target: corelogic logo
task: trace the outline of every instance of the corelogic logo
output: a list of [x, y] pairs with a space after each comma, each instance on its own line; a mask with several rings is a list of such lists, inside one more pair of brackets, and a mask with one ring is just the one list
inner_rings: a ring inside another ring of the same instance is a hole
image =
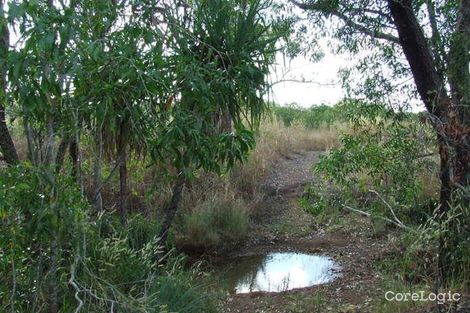
[[457, 293], [454, 293], [450, 291], [446, 293], [427, 293], [424, 291], [401, 293], [400, 292], [396, 293], [392, 291], [387, 291], [385, 294], [385, 299], [388, 301], [406, 302], [409, 301], [432, 302], [436, 302], [439, 304], [443, 304], [447, 302], [459, 302], [461, 298], [461, 294]]

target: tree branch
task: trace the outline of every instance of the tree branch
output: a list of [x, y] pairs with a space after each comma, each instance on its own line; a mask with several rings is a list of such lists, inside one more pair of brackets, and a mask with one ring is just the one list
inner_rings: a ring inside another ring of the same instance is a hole
[[370, 29], [365, 26], [355, 22], [350, 18], [344, 14], [335, 9], [332, 9], [321, 3], [310, 3], [308, 4], [300, 2], [296, 0], [289, 0], [291, 3], [304, 10], [316, 11], [325, 13], [330, 14], [337, 17], [343, 21], [345, 25], [357, 31], [374, 39], [382, 39], [396, 44], [400, 44], [399, 38], [390, 34]]
[[311, 80], [307, 80], [291, 79], [282, 79], [271, 83], [271, 87], [278, 84], [288, 82], [298, 83], [313, 84], [321, 86], [336, 86], [340, 83], [338, 82], [324, 83]]
[[445, 79], [444, 78], [445, 72], [445, 66], [448, 61], [446, 58], [447, 56], [443, 45], [441, 36], [439, 31], [437, 22], [435, 5], [433, 0], [426, 0], [426, 6], [432, 33], [431, 38], [432, 49], [433, 53], [441, 80]]

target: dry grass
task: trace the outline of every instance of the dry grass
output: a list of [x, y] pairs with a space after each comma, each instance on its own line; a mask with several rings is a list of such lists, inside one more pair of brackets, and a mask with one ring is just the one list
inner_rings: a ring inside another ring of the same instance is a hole
[[232, 184], [240, 191], [249, 195], [254, 195], [257, 191], [259, 184], [265, 176], [269, 168], [277, 161], [281, 158], [293, 153], [305, 151], [313, 151], [328, 150], [335, 147], [339, 144], [338, 139], [339, 133], [338, 129], [328, 128], [312, 130], [307, 129], [300, 125], [295, 124], [289, 127], [287, 127], [281, 122], [275, 120], [271, 121], [267, 120], [261, 125], [257, 140], [257, 144], [255, 149], [251, 153], [248, 160], [245, 164], [238, 166], [233, 170], [231, 177]]
[[178, 234], [176, 238], [178, 245], [193, 248], [200, 247], [204, 243], [208, 244], [227, 243], [235, 242], [245, 236], [250, 217], [256, 215], [264, 196], [261, 186], [270, 168], [280, 159], [296, 152], [316, 150], [328, 150], [338, 145], [338, 129], [330, 129], [309, 130], [300, 125], [294, 125], [287, 127], [277, 121], [266, 120], [261, 126], [257, 138], [257, 144], [246, 162], [237, 166], [227, 175], [219, 177], [213, 174], [205, 173], [191, 184], [184, 194], [177, 223]]
[[[309, 130], [297, 124], [287, 127], [280, 121], [268, 119], [264, 120], [256, 137], [257, 142], [256, 147], [250, 154], [246, 162], [237, 166], [229, 173], [221, 177], [214, 174], [204, 173], [184, 189], [180, 212], [176, 225], [177, 233], [176, 239], [179, 244], [198, 246], [222, 243], [230, 241], [235, 242], [245, 235], [251, 216], [255, 215], [262, 202], [264, 194], [260, 187], [270, 168], [280, 159], [293, 153], [312, 150], [328, 150], [338, 145], [338, 127]], [[132, 159], [128, 165], [129, 171], [130, 193], [128, 201], [128, 206], [129, 213], [143, 213], [147, 216], [154, 218], [161, 218], [161, 210], [171, 195], [171, 189], [166, 180], [159, 178], [157, 169], [147, 168], [142, 160]], [[103, 190], [103, 199], [105, 206], [109, 209], [114, 209], [118, 196], [118, 176], [114, 175], [111, 181]], [[19, 126], [15, 125], [12, 132], [21, 158], [25, 160], [27, 147], [25, 139]], [[83, 171], [88, 174], [92, 165], [88, 162], [91, 158], [92, 149], [85, 142], [82, 146], [84, 156]], [[103, 176], [107, 176], [113, 164], [104, 161], [103, 168]], [[91, 181], [84, 179], [85, 191], [91, 194]], [[85, 174], [86, 179], [92, 176]]]

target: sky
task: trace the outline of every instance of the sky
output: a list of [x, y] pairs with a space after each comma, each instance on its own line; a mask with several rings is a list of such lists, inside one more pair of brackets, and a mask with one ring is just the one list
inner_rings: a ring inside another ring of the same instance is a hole
[[[326, 104], [333, 105], [344, 98], [345, 94], [342, 89], [339, 74], [339, 69], [351, 67], [357, 57], [346, 54], [340, 55], [334, 55], [328, 47], [328, 38], [322, 38], [318, 43], [325, 56], [315, 63], [302, 55], [290, 60], [279, 52], [276, 58], [276, 62], [271, 71], [269, 78], [273, 85], [269, 99], [280, 105], [284, 105], [295, 103], [303, 107], [309, 107], [313, 105]], [[406, 95], [403, 95], [403, 102], [409, 105], [408, 111], [419, 112], [424, 109], [422, 102], [417, 98], [410, 98]], [[304, 16], [301, 10], [294, 11], [300, 16]], [[363, 51], [360, 56], [367, 55], [369, 51]], [[393, 82], [395, 78], [389, 77]], [[358, 80], [362, 77], [354, 77]], [[330, 23], [326, 22], [327, 28]], [[397, 85], [402, 80], [398, 80]]]
[[308, 107], [315, 104], [335, 104], [344, 97], [338, 74], [339, 69], [346, 66], [346, 61], [344, 57], [332, 55], [327, 53], [323, 59], [315, 63], [302, 56], [297, 57], [291, 60], [282, 58], [282, 54], [278, 54], [275, 65], [271, 73], [271, 79], [274, 84], [272, 88], [271, 98], [275, 103], [283, 105], [289, 104], [294, 102], [303, 107]]
[[[324, 49], [325, 56], [319, 61], [315, 62], [311, 61], [305, 57], [299, 56], [291, 60], [283, 57], [281, 53], [277, 54], [276, 63], [271, 70], [270, 79], [273, 85], [269, 99], [280, 105], [284, 105], [295, 103], [303, 107], [308, 107], [321, 104], [334, 105], [345, 96], [341, 86], [340, 78], [338, 73], [341, 68], [346, 68], [351, 65], [351, 58], [346, 55], [335, 55], [328, 51], [328, 49]], [[415, 98], [411, 99], [404, 95], [403, 102], [406, 102], [411, 106], [407, 109], [416, 113], [424, 110], [423, 104], [419, 99]]]

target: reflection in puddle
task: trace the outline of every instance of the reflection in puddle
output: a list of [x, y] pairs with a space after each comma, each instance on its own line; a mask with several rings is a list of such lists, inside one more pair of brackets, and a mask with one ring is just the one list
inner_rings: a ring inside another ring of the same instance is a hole
[[278, 292], [321, 284], [329, 282], [338, 277], [337, 272], [339, 268], [334, 261], [330, 258], [323, 256], [295, 253], [270, 253], [266, 255], [251, 256], [238, 259], [228, 270], [223, 273], [230, 293], [246, 293], [258, 291], [274, 292]]

